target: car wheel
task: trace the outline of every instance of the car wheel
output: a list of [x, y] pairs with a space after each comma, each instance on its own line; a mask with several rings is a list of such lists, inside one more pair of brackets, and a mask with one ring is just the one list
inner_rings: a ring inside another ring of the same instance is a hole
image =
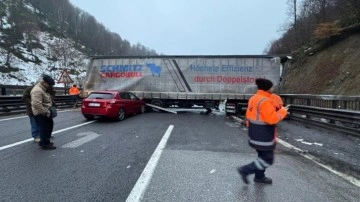
[[84, 115], [84, 117], [88, 120], [94, 120], [94, 116], [88, 115]]
[[125, 116], [125, 110], [122, 108], [120, 108], [118, 114], [116, 118], [119, 122], [120, 121], [124, 120]]
[[145, 113], [145, 105], [142, 105], [141, 107], [141, 111], [140, 111], [142, 114]]

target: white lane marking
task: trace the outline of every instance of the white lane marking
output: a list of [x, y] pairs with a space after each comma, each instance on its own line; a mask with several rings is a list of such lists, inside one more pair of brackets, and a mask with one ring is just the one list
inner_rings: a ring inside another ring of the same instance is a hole
[[[31, 139], [28, 139], [18, 142], [8, 145], [7, 145], [0, 147], [0, 151], [3, 150], [19, 145], [27, 142], [33, 141], [33, 138], [29, 138]], [[81, 124], [80, 124], [70, 127], [60, 130], [56, 131], [51, 134], [54, 134], [61, 133], [61, 132], [69, 130], [75, 128], [79, 127], [95, 122], [96, 120], [92, 121], [91, 121]]]
[[0, 122], [5, 121], [17, 119], [24, 118], [25, 118], [29, 116], [19, 116], [21, 117], [16, 117], [4, 119], [0, 119]]
[[81, 138], [74, 141], [68, 143], [62, 146], [62, 148], [75, 148], [80, 146], [95, 139], [100, 136], [100, 135], [93, 132], [82, 132], [76, 135], [79, 137], [83, 136], [85, 136]]
[[141, 174], [135, 185], [132, 190], [127, 199], [126, 202], [139, 202], [142, 198], [148, 186], [156, 167], [163, 151], [169, 138], [174, 127], [174, 125], [170, 125], [164, 135], [154, 152], [151, 157], [145, 168]]
[[[4, 119], [0, 119], [0, 122], [5, 121], [17, 119], [26, 118], [29, 116], [20, 116], [18, 117], [8, 118]], [[58, 113], [66, 112], [71, 111], [76, 111], [74, 110], [59, 110]]]
[[319, 162], [317, 158], [309, 154], [304, 153], [304, 151], [282, 140], [278, 138], [277, 139], [278, 143], [290, 149], [295, 149], [293, 150], [298, 151], [297, 153], [306, 158], [310, 160], [318, 165], [335, 174], [339, 176], [349, 182], [359, 187], [360, 187], [360, 180], [357, 179], [351, 176], [344, 173], [342, 173], [333, 169], [329, 166], [323, 164]]

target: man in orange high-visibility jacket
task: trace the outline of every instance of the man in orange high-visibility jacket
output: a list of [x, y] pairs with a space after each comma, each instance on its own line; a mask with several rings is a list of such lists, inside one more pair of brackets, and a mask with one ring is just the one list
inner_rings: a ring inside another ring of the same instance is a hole
[[282, 108], [283, 107], [283, 103], [282, 98], [278, 95], [274, 93], [272, 93], [271, 96], [273, 103], [276, 108], [276, 110], [278, 110]]
[[78, 100], [79, 100], [80, 96], [80, 92], [76, 85], [75, 84], [72, 86], [73, 87], [69, 89], [69, 93], [73, 99], [74, 103], [73, 108], [76, 108]]
[[243, 181], [247, 184], [249, 183], [247, 176], [255, 173], [254, 181], [260, 183], [272, 184], [272, 179], [265, 176], [265, 169], [274, 163], [274, 151], [276, 143], [275, 140], [275, 124], [284, 119], [287, 114], [287, 109], [283, 107], [278, 110], [275, 109], [274, 103], [271, 97], [273, 83], [270, 80], [259, 78], [255, 80], [258, 88], [257, 93], [250, 98], [248, 102], [248, 107], [246, 113], [246, 118], [249, 124], [248, 129], [249, 141], [249, 145], [258, 152], [258, 159], [251, 163], [238, 168], [238, 171], [241, 176]]
[[[272, 93], [271, 96], [273, 103], [276, 109], [276, 111], [277, 111], [283, 107], [283, 103], [282, 98], [278, 95], [274, 93]], [[276, 140], [276, 139], [278, 135], [278, 129], [276, 125], [275, 130], [275, 142]]]

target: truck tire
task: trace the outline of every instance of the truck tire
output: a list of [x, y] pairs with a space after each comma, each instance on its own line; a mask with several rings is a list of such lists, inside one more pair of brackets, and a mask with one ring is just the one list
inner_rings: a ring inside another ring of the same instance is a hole
[[[152, 99], [151, 104], [159, 107], [164, 107], [164, 105], [163, 101], [159, 100], [153, 100]], [[159, 112], [160, 112], [160, 110], [155, 108], [152, 108], [152, 111]]]

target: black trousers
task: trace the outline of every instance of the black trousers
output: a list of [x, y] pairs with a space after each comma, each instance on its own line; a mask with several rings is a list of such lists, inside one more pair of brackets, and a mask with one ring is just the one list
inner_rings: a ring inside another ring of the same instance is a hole
[[267, 168], [273, 164], [274, 160], [274, 150], [268, 151], [256, 150], [258, 154], [258, 159], [257, 159], [253, 162], [242, 167], [243, 171], [247, 174], [254, 174], [255, 172], [255, 178], [257, 179], [261, 179], [265, 177], [265, 172], [266, 168]]
[[39, 131], [41, 140], [39, 143], [40, 146], [50, 145], [50, 139], [53, 129], [53, 124], [54, 126], [53, 119], [51, 116], [49, 117], [42, 115], [38, 115], [34, 117], [36, 118], [35, 119], [39, 128]]
[[71, 95], [74, 105], [73, 103], [73, 107], [76, 107], [78, 102], [80, 98], [80, 96], [78, 95]]

